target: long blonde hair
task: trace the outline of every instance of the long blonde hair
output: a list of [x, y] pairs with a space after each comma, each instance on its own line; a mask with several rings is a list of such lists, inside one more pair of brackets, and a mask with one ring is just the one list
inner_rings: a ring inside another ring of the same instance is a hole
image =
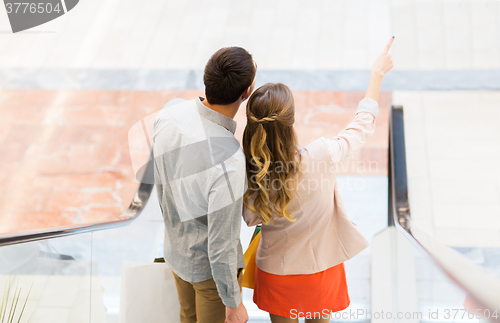
[[[252, 212], [259, 213], [263, 223], [267, 224], [273, 217], [273, 208], [277, 218], [283, 217], [290, 221], [295, 221], [286, 208], [292, 199], [292, 189], [296, 189], [296, 180], [295, 176], [299, 171], [300, 160], [297, 160], [297, 138], [293, 126], [295, 119], [295, 109], [292, 91], [286, 85], [279, 83], [268, 83], [257, 89], [251, 96], [247, 104], [247, 123], [243, 137], [243, 148], [246, 158], [246, 166], [248, 189], [244, 196], [244, 204]], [[252, 206], [249, 202], [250, 196], [257, 194]], [[274, 207], [270, 207], [271, 197], [273, 201]], [[271, 189], [277, 194], [270, 196]], [[276, 182], [280, 186], [276, 189]]]

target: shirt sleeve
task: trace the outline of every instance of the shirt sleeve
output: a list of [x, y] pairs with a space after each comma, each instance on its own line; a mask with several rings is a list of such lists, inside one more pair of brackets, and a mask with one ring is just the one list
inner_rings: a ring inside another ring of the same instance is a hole
[[334, 163], [342, 162], [342, 161], [351, 156], [360, 149], [361, 149], [368, 137], [373, 134], [375, 127], [375, 119], [378, 115], [379, 109], [377, 101], [369, 98], [366, 98], [360, 101], [354, 120], [343, 130], [335, 137], [331, 139], [322, 138], [326, 146], [328, 154]]
[[[244, 169], [244, 158], [242, 167], [239, 167], [240, 162], [235, 163], [228, 160], [222, 164], [222, 172], [215, 181], [209, 194], [207, 222], [208, 228], [208, 254], [213, 278], [217, 286], [218, 293], [225, 306], [232, 307], [238, 307], [242, 299], [237, 277], [238, 265], [238, 252], [241, 252], [240, 241], [241, 216], [243, 209], [243, 192], [245, 188], [246, 181]], [[228, 196], [231, 200], [230, 204], [227, 202]]]

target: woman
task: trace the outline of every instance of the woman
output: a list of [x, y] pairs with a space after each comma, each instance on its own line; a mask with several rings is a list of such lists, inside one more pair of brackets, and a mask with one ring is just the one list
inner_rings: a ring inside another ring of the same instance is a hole
[[246, 223], [250, 226], [262, 223], [261, 240], [256, 258], [254, 301], [261, 309], [269, 312], [273, 323], [288, 322], [298, 322], [298, 317], [305, 317], [307, 322], [330, 322], [330, 313], [346, 309], [350, 302], [348, 294], [343, 263], [367, 247], [368, 243], [357, 230], [348, 217], [339, 195], [335, 175], [338, 164], [361, 148], [367, 137], [373, 133], [378, 109], [377, 101], [383, 76], [393, 67], [392, 58], [388, 52], [393, 41], [393, 36], [373, 66], [369, 86], [364, 99], [360, 101], [354, 120], [334, 139], [319, 138], [304, 148], [298, 147], [294, 127], [294, 101], [290, 89], [282, 84], [266, 84], [255, 91], [247, 103], [247, 123], [243, 138], [243, 149], [246, 154], [248, 190], [244, 197], [245, 208], [244, 215]]

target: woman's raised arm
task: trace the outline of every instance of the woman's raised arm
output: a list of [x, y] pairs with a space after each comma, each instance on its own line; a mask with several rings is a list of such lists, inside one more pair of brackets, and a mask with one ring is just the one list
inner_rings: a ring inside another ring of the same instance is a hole
[[375, 62], [372, 68], [370, 82], [364, 99], [360, 101], [354, 120], [342, 131], [335, 137], [331, 139], [323, 139], [331, 159], [335, 163], [340, 162], [351, 156], [363, 146], [366, 140], [375, 130], [375, 120], [378, 114], [378, 98], [383, 77], [393, 66], [392, 57], [388, 52], [394, 40], [393, 36], [387, 44], [385, 49]]

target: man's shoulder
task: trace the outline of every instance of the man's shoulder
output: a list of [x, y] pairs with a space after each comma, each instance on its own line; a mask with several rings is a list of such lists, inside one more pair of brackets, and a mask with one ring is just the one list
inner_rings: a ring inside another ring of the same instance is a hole
[[200, 129], [203, 129], [199, 116], [195, 101], [193, 100], [175, 99], [168, 102], [157, 115], [154, 122], [154, 132], [156, 136], [166, 136], [168, 137], [174, 134], [178, 136], [194, 137], [199, 136]]
[[188, 100], [177, 98], [171, 100], [166, 103], [158, 114], [155, 119], [155, 125], [162, 119], [170, 119], [177, 116], [189, 114], [195, 106], [195, 102], [192, 100]]

